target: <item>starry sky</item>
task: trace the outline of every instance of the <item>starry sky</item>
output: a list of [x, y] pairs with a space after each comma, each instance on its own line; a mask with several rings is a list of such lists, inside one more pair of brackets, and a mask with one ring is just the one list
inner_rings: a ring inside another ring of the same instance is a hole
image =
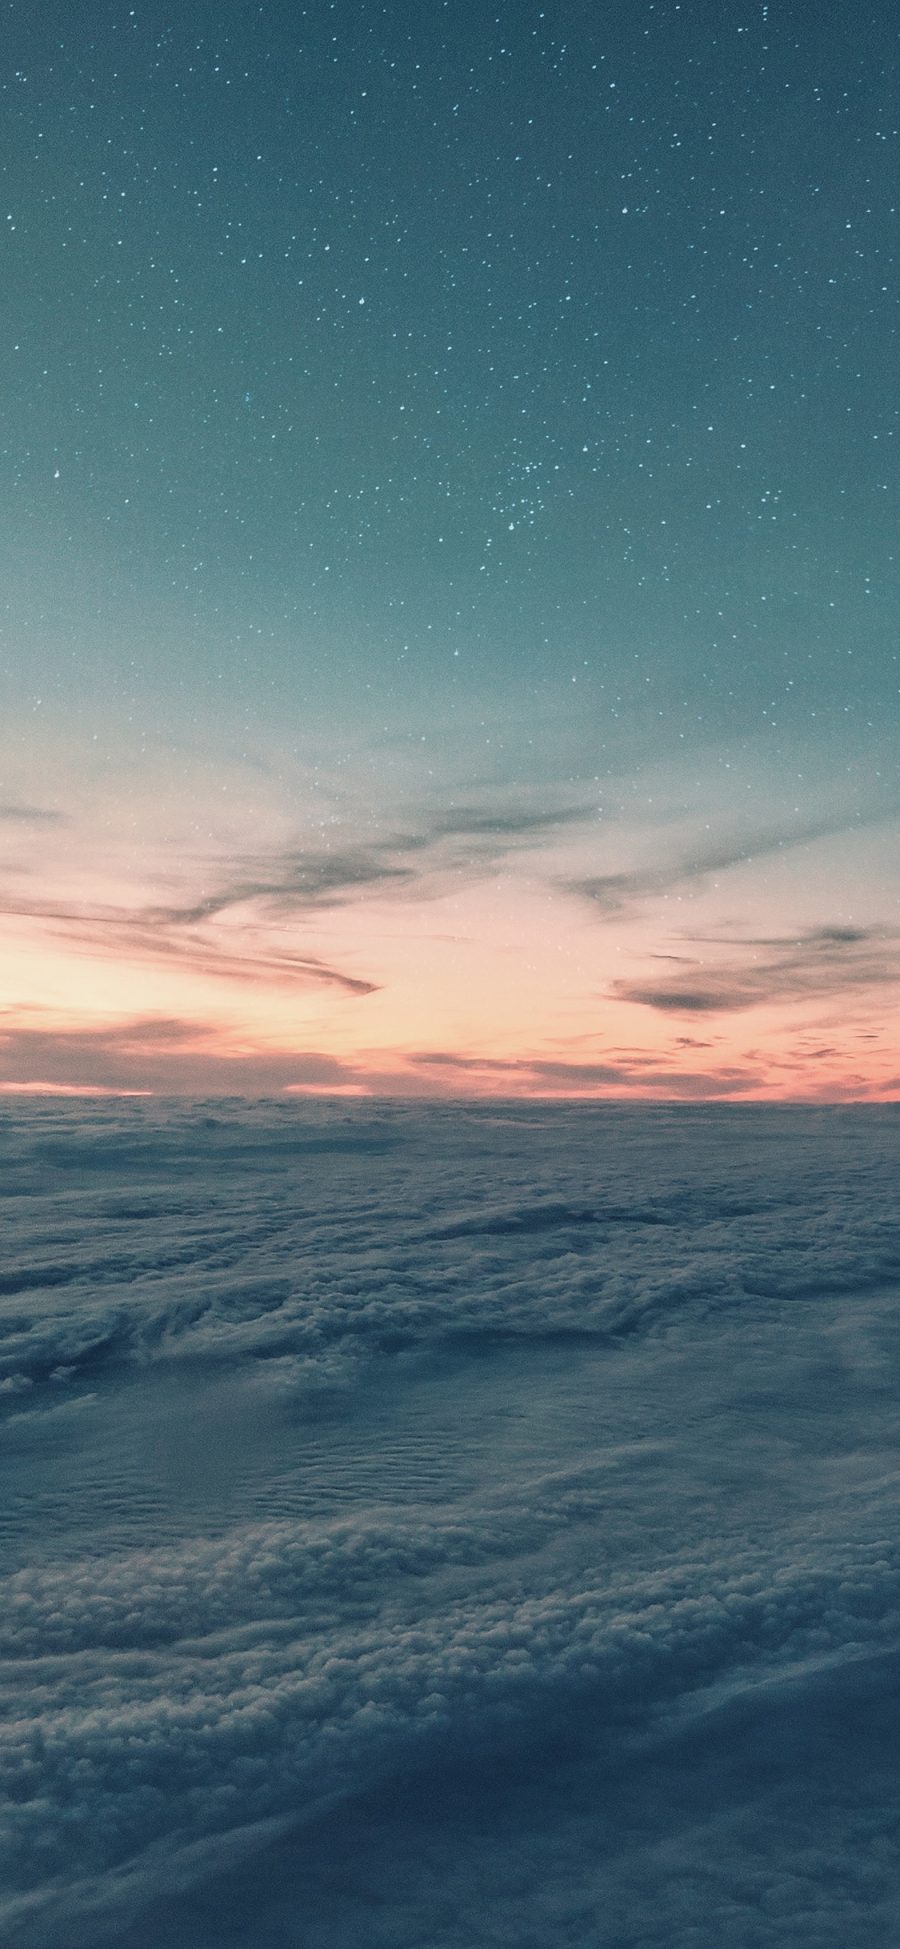
[[375, 3], [371, 0], [199, 0], [192, 6], [9, 0], [2, 6], [2, 668], [0, 672], [0, 1085], [57, 1089], [676, 1097], [889, 1097], [898, 1094], [897, 276], [899, 21], [888, 0], [857, 10], [711, 0]]

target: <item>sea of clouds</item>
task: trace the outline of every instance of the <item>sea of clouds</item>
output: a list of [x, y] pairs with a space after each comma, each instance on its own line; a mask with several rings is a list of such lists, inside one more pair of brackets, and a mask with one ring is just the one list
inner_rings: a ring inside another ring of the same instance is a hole
[[379, 1949], [758, 1949], [875, 1949], [900, 1935], [900, 1496], [900, 1242], [896, 1222], [900, 1108], [426, 1105], [342, 1101], [31, 1103], [9, 1098], [0, 1117], [0, 1340], [2, 1776], [0, 1942], [23, 1949]]

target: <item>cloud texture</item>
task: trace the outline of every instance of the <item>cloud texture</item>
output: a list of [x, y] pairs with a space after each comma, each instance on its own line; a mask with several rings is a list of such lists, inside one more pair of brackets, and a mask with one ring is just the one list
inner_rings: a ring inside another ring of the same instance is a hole
[[900, 1610], [900, 1532], [895, 1511], [898, 1243], [891, 1219], [898, 1125], [892, 1110], [444, 1108], [358, 1104], [9, 1104], [0, 1129], [9, 1242], [0, 1274], [0, 1431], [5, 1463], [0, 1641], [4, 1701], [1, 1941], [31, 1949], [296, 1943], [467, 1946], [557, 1939], [592, 1945], [870, 1944], [887, 1926], [897, 1865], [891, 1791]]

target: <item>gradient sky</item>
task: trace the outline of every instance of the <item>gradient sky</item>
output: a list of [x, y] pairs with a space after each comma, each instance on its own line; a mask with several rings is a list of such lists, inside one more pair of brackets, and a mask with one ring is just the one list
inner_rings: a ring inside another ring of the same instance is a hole
[[368, 0], [202, 0], [190, 6], [9, 0], [2, 10], [3, 653], [0, 680], [0, 1084], [234, 1092], [322, 1089], [678, 1097], [889, 1097], [900, 1093], [898, 1052], [897, 221], [900, 76], [897, 9], [580, 0], [375, 6]]

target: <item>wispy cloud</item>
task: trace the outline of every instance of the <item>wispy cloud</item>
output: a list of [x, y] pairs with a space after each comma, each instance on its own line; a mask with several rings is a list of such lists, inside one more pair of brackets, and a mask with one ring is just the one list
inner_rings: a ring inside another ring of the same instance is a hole
[[58, 825], [66, 823], [66, 816], [58, 810], [19, 802], [0, 802], [0, 823], [44, 825]]
[[825, 838], [837, 836], [861, 825], [881, 823], [888, 814], [884, 807], [866, 817], [833, 817], [776, 828], [767, 828], [715, 842], [701, 843], [676, 858], [613, 873], [575, 877], [562, 882], [566, 890], [590, 902], [602, 915], [619, 916], [634, 904], [656, 894], [664, 894], [716, 874], [782, 854]]
[[[373, 992], [378, 984], [329, 964], [289, 937], [288, 929], [305, 916], [383, 894], [433, 898], [463, 877], [477, 880], [512, 851], [593, 816], [591, 806], [505, 799], [500, 802], [422, 809], [404, 830], [343, 843], [280, 847], [219, 861], [205, 866], [206, 885], [186, 897], [136, 906], [47, 899], [0, 899], [0, 914], [33, 920], [64, 932], [72, 946], [125, 959], [176, 962], [195, 973], [233, 981], [326, 985], [360, 997]], [[17, 807], [15, 816], [24, 818], [30, 809]]]
[[156, 923], [196, 924], [236, 906], [255, 906], [271, 917], [342, 905], [371, 893], [414, 891], [419, 897], [444, 890], [450, 876], [477, 877], [522, 846], [597, 816], [591, 806], [508, 803], [454, 806], [422, 812], [405, 828], [356, 844], [285, 848], [232, 861], [223, 870], [218, 883], [193, 902], [154, 909], [147, 917]]
[[431, 837], [435, 840], [445, 837], [472, 837], [495, 843], [498, 850], [508, 850], [510, 843], [522, 839], [539, 838], [548, 833], [597, 819], [597, 807], [581, 803], [567, 806], [511, 805], [505, 807], [489, 806], [451, 806], [444, 812], [433, 815], [430, 824]]
[[[743, 951], [724, 962], [712, 963], [696, 958], [681, 965], [680, 971], [659, 981], [616, 981], [610, 992], [617, 998], [665, 1012], [706, 1014], [745, 1010], [764, 1003], [793, 1001], [835, 995], [900, 981], [900, 935], [896, 929], [825, 925], [793, 937], [773, 936], [726, 943]], [[767, 950], [760, 959], [759, 948]]]
[[333, 986], [353, 995], [374, 993], [378, 985], [364, 978], [349, 975], [317, 957], [285, 949], [260, 953], [251, 943], [245, 949], [216, 936], [188, 930], [185, 923], [188, 910], [152, 907], [133, 910], [35, 902], [9, 903], [0, 904], [0, 915], [35, 920], [65, 931], [71, 942], [120, 958], [143, 961], [162, 959], [179, 962], [195, 973], [231, 980]]
[[567, 1096], [613, 1091], [632, 1096], [641, 1094], [657, 1098], [713, 1098], [745, 1093], [759, 1087], [763, 1077], [751, 1066], [716, 1065], [708, 1070], [683, 1070], [645, 1055], [613, 1061], [580, 1061], [561, 1058], [529, 1057], [506, 1059], [466, 1056], [444, 1051], [422, 1051], [407, 1060], [425, 1076], [457, 1073], [502, 1095], [504, 1087], [512, 1093]]
[[625, 1081], [630, 1073], [627, 1066], [619, 1063], [589, 1061], [581, 1062], [552, 1058], [499, 1058], [467, 1056], [447, 1051], [422, 1051], [408, 1058], [415, 1067], [426, 1070], [453, 1071], [470, 1075], [495, 1075], [532, 1081], [542, 1077], [547, 1081], [575, 1087], [587, 1087], [602, 1083], [617, 1083]]
[[267, 860], [240, 863], [211, 892], [188, 904], [148, 908], [145, 919], [155, 925], [189, 925], [209, 920], [234, 907], [256, 905], [271, 917], [342, 904], [360, 891], [412, 882], [416, 877], [414, 869], [398, 862], [397, 853], [419, 849], [425, 841], [400, 838], [383, 847], [372, 846], [341, 850], [286, 851]]

